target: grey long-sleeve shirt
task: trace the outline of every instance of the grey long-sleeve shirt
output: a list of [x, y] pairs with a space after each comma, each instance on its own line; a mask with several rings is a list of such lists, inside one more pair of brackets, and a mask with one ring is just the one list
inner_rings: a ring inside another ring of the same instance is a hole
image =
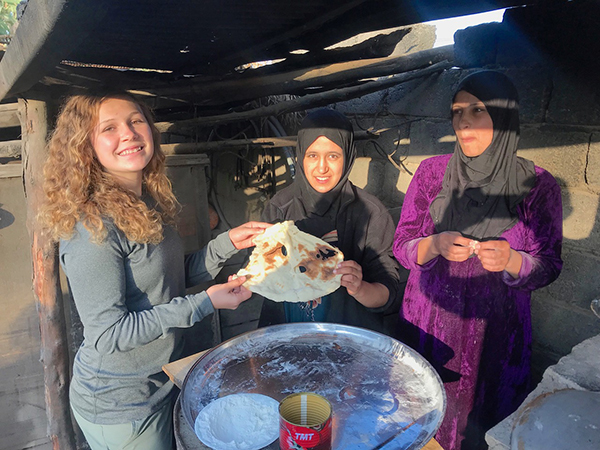
[[214, 278], [228, 258], [237, 252], [226, 233], [221, 234], [200, 251], [186, 257], [178, 234], [170, 227], [165, 227], [163, 241], [156, 245], [131, 242], [111, 222], [105, 222], [109, 234], [101, 244], [92, 242], [90, 234], [81, 223], [77, 224], [74, 237], [60, 242], [60, 260], [84, 328], [84, 340], [75, 357], [70, 392], [70, 404], [85, 418], [93, 423], [106, 424], [124, 423], [146, 417], [160, 408], [170, 397], [173, 386], [160, 367], [179, 358], [182, 350], [181, 328], [188, 327], [215, 311], [206, 292], [190, 295], [185, 294], [186, 288]]

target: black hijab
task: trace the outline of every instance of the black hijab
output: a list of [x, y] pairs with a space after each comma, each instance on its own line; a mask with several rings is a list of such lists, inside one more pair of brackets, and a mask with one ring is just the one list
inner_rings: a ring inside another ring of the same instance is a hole
[[[294, 196], [304, 209], [305, 220], [297, 224], [301, 230], [319, 237], [336, 228], [336, 219], [344, 198], [352, 197], [351, 184], [348, 179], [356, 157], [356, 151], [352, 123], [342, 114], [332, 109], [320, 109], [308, 114], [301, 123], [298, 133], [296, 153], [297, 166], [299, 170], [293, 183], [290, 187]], [[320, 193], [311, 186], [306, 177], [303, 166], [303, 161], [308, 148], [319, 136], [325, 136], [341, 148], [344, 156], [344, 167], [342, 177], [333, 189], [325, 193]]]
[[453, 101], [459, 91], [466, 91], [483, 102], [492, 120], [494, 129], [492, 141], [488, 148], [480, 155], [475, 157], [467, 157], [462, 151], [458, 140], [455, 146], [454, 153], [449, 162], [444, 176], [441, 191], [429, 207], [437, 232], [450, 231], [459, 231], [465, 236], [480, 240], [496, 238], [516, 224], [518, 218], [516, 209], [535, 184], [535, 167], [531, 161], [518, 157], [516, 153], [519, 139], [519, 117], [518, 94], [512, 82], [503, 74], [493, 71], [480, 71], [467, 76], [459, 85], [454, 94]]

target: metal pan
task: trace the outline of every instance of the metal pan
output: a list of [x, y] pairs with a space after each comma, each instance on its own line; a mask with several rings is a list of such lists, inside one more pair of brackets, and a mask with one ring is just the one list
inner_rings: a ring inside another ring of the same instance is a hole
[[429, 441], [437, 430], [445, 413], [446, 397], [441, 379], [429, 363], [416, 352], [404, 344], [385, 335], [357, 327], [325, 323], [292, 323], [263, 328], [240, 335], [221, 344], [205, 354], [193, 365], [184, 381], [180, 396], [183, 415], [193, 430], [198, 412], [210, 402], [222, 396], [237, 393], [258, 393], [268, 395], [279, 401], [289, 394], [302, 391], [315, 392], [327, 398], [333, 406], [333, 448], [358, 450], [387, 449], [419, 449]]

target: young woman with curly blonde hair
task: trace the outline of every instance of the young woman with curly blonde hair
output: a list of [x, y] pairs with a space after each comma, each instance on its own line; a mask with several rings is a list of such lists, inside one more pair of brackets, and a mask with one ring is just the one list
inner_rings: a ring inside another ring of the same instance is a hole
[[252, 295], [243, 285], [244, 277], [211, 287], [197, 294], [186, 295], [186, 288], [214, 278], [228, 258], [240, 250], [252, 246], [252, 240], [270, 224], [250, 222], [220, 235], [197, 253], [185, 256], [182, 243], [174, 227], [178, 205], [164, 171], [165, 157], [160, 148], [160, 135], [146, 106], [127, 93], [112, 93], [101, 95], [87, 94], [70, 97], [62, 108], [48, 146], [49, 153], [44, 172], [46, 201], [40, 217], [47, 233], [60, 242], [60, 260], [84, 328], [84, 339], [75, 357], [70, 392], [70, 402], [74, 415], [92, 449], [120, 449], [171, 450], [173, 437], [172, 420], [173, 385], [160, 367], [182, 356], [182, 328], [192, 325], [219, 308], [234, 309]]

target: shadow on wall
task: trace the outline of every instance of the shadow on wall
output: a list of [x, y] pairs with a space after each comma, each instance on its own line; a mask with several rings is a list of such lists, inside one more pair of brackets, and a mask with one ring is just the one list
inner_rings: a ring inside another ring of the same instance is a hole
[[[543, 364], [546, 366], [557, 362], [558, 358], [569, 353], [573, 346], [586, 339], [600, 333], [600, 324], [590, 309], [590, 302], [600, 296], [600, 280], [597, 275], [599, 266], [600, 216], [600, 206], [599, 197], [584, 189], [568, 189], [564, 180], [556, 178], [562, 190], [563, 213], [563, 248], [562, 257], [564, 264], [559, 280], [544, 289], [543, 296], [533, 298], [532, 307], [534, 315], [534, 331], [540, 344], [551, 350], [553, 359]], [[551, 299], [558, 308], [548, 306], [547, 299]]]
[[14, 223], [15, 219], [14, 215], [12, 214], [8, 211], [2, 208], [3, 205], [0, 202], [0, 229], [6, 228]]

